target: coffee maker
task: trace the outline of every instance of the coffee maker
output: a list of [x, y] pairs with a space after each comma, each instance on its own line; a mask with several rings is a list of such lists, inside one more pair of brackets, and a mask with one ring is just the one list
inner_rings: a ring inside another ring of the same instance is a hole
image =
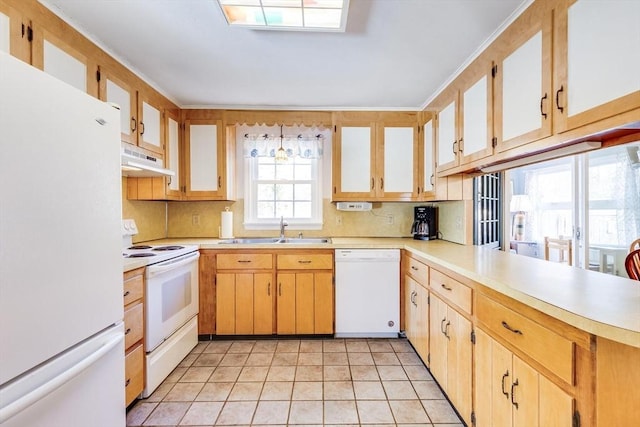
[[411, 228], [411, 233], [413, 234], [413, 238], [417, 240], [430, 240], [437, 239], [437, 208], [433, 206], [416, 206], [414, 209], [414, 221]]

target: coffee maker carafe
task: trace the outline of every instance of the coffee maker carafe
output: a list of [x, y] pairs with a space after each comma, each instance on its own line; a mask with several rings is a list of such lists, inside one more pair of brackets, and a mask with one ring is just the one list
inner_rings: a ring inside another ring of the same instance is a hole
[[436, 207], [430, 206], [416, 206], [414, 209], [414, 221], [411, 228], [411, 233], [413, 234], [413, 238], [417, 240], [428, 240], [437, 239], [437, 222]]

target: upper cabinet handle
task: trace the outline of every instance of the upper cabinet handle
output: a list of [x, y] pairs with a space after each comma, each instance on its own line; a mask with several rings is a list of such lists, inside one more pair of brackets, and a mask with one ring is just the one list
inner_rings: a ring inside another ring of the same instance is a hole
[[564, 107], [561, 107], [559, 103], [559, 94], [564, 91], [563, 85], [561, 85], [561, 87], [556, 93], [555, 99], [556, 105], [556, 106], [560, 111], [562, 113], [564, 109]]
[[463, 152], [464, 150], [463, 138], [460, 138], [459, 142], [458, 140], [458, 152]]
[[218, 179], [218, 188], [221, 188], [222, 187], [221, 176], [219, 176]]
[[137, 127], [137, 122], [135, 118], [133, 117], [131, 117], [131, 130], [132, 132], [136, 131]]
[[380, 189], [383, 190], [384, 188], [384, 178], [380, 178], [381, 182]]
[[373, 190], [375, 187], [375, 180], [372, 176], [371, 181], [371, 189]]
[[434, 175], [433, 173], [430, 177], [430, 183], [433, 187], [434, 183]]
[[145, 129], [144, 123], [141, 120], [140, 124], [140, 128], [141, 130], [140, 135], [144, 135]]
[[452, 145], [452, 150], [454, 155], [457, 154], [456, 147], [456, 143], [457, 145], [458, 141], [454, 141]]
[[542, 98], [541, 97], [540, 104], [540, 110], [541, 114], [545, 120], [546, 119], [548, 114], [543, 111], [543, 107], [544, 99], [545, 101], [548, 97], [547, 93], [546, 92]]

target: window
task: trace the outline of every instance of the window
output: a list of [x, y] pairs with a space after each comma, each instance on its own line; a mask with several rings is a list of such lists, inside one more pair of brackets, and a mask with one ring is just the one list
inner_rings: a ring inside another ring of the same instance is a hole
[[495, 248], [499, 247], [501, 239], [501, 230], [502, 226], [500, 205], [501, 181], [501, 173], [493, 173], [474, 178], [474, 193], [475, 197], [474, 222], [474, 245], [489, 246]]
[[[325, 136], [315, 132], [309, 137], [297, 132], [292, 136], [283, 135], [282, 144], [287, 155], [287, 160], [279, 160], [276, 155], [281, 145], [280, 136], [267, 133], [244, 135], [245, 166], [245, 229], [276, 229], [282, 216], [289, 225], [289, 229], [322, 229], [322, 143]], [[287, 129], [282, 130], [278, 127], [277, 132], [285, 133]]]
[[[631, 242], [640, 236], [640, 143], [632, 143], [593, 151], [588, 153], [514, 169], [507, 172], [508, 181], [511, 185], [511, 199], [526, 198], [526, 208], [511, 209], [512, 249], [535, 248], [526, 255], [543, 257], [543, 237], [566, 238], [573, 240], [574, 265], [605, 273], [626, 276], [623, 263]], [[522, 239], [515, 239], [516, 216], [520, 216], [524, 230]]]

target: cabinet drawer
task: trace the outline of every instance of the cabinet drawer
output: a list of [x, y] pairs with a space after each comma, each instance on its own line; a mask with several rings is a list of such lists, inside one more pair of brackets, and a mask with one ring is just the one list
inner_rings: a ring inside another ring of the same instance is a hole
[[143, 295], [143, 275], [138, 275], [128, 278], [125, 277], [123, 289], [123, 293], [124, 303], [125, 306], [137, 300], [142, 299]]
[[333, 256], [330, 254], [282, 254], [277, 256], [277, 269], [333, 269]]
[[216, 265], [217, 269], [271, 269], [273, 266], [273, 254], [218, 254], [216, 257]]
[[553, 372], [568, 383], [573, 385], [573, 343], [567, 339], [502, 305], [480, 294], [477, 299], [477, 318], [482, 322], [496, 335], [502, 338]]
[[125, 388], [126, 404], [127, 406], [142, 392], [144, 384], [144, 376], [143, 371], [144, 357], [143, 346], [141, 344], [126, 354], [125, 359]]
[[428, 284], [429, 275], [428, 266], [410, 257], [407, 257], [407, 273], [417, 282], [427, 288]]
[[143, 304], [136, 304], [125, 310], [124, 315], [125, 337], [125, 349], [127, 349], [143, 338]]
[[431, 290], [437, 293], [453, 303], [468, 313], [471, 313], [472, 305], [472, 289], [434, 269], [431, 269], [430, 274], [430, 284]]

